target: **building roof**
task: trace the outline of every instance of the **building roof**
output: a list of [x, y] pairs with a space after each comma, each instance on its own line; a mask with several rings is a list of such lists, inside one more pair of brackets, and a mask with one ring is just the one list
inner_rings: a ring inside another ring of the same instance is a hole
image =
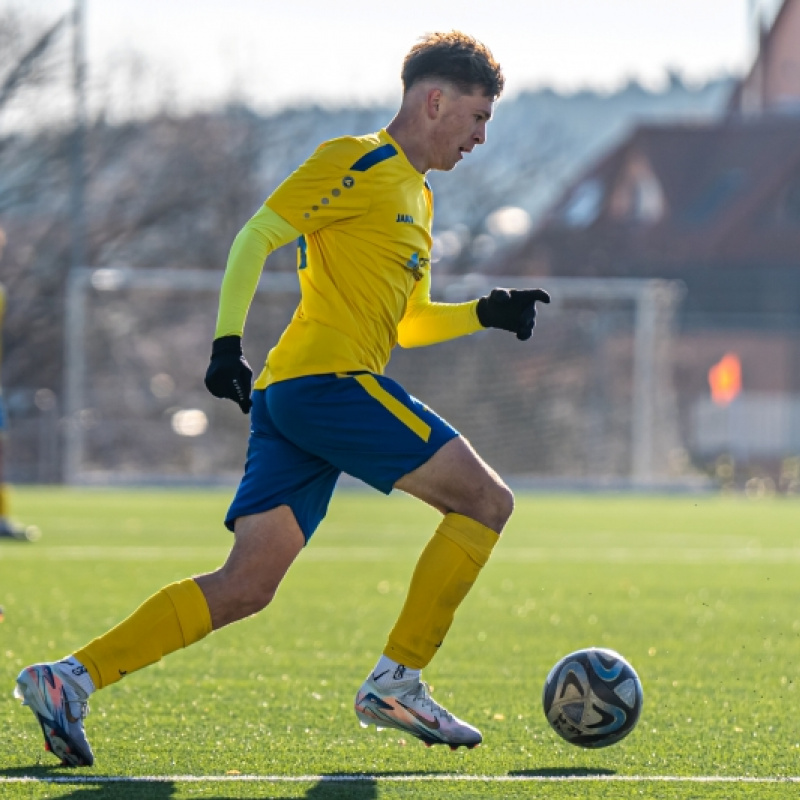
[[560, 274], [631, 274], [631, 261], [650, 264], [652, 271], [668, 271], [671, 265], [768, 263], [772, 265], [800, 265], [800, 119], [789, 117], [759, 118], [753, 120], [733, 119], [717, 125], [640, 126], [628, 139], [580, 177], [566, 191], [516, 257], [529, 261], [546, 256], [551, 266], [544, 271]]

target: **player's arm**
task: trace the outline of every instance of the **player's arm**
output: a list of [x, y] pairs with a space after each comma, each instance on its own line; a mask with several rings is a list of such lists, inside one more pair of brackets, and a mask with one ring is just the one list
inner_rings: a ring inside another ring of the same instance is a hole
[[217, 320], [211, 359], [205, 378], [206, 386], [214, 396], [231, 399], [238, 403], [244, 413], [248, 412], [252, 404], [250, 399], [252, 371], [244, 357], [242, 349], [242, 336], [247, 315], [266, 259], [275, 249], [299, 237], [299, 232], [265, 204], [245, 225], [236, 237], [230, 251], [221, 287]]
[[409, 298], [406, 311], [398, 326], [398, 343], [405, 348], [425, 346], [471, 334], [483, 328], [477, 317], [477, 300], [460, 303], [441, 303], [433, 302], [430, 297], [431, 283], [430, 269], [422, 271], [422, 277], [416, 284]]
[[274, 250], [298, 238], [301, 234], [267, 205], [262, 205], [258, 212], [249, 220], [237, 235], [231, 247], [221, 287], [215, 339], [231, 335], [242, 336], [247, 315], [255, 293], [265, 261]]
[[462, 303], [434, 303], [430, 297], [431, 279], [429, 270], [425, 270], [421, 279], [410, 296], [405, 314], [398, 327], [398, 343], [405, 348], [429, 345], [470, 334], [482, 329], [492, 327], [514, 332], [521, 341], [530, 338], [535, 322], [536, 302], [550, 303], [549, 294], [541, 289], [522, 290], [494, 289], [488, 296]]
[[249, 411], [252, 373], [243, 356], [241, 339], [246, 319], [265, 260], [270, 253], [282, 245], [334, 223], [363, 213], [369, 207], [370, 195], [363, 190], [367, 181], [347, 179], [349, 168], [364, 152], [364, 145], [349, 136], [323, 144], [301, 165], [276, 188], [259, 211], [245, 226], [234, 240], [223, 280], [211, 363], [206, 378], [206, 385], [214, 396], [229, 398], [238, 403], [245, 414]]

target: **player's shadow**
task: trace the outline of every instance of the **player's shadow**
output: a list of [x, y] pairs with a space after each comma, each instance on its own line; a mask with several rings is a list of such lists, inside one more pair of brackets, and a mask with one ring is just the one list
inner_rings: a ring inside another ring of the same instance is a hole
[[371, 777], [360, 780], [351, 780], [336, 781], [337, 777], [353, 778], [349, 775], [336, 775], [326, 775], [327, 780], [323, 780], [308, 790], [305, 796], [306, 800], [376, 800], [378, 796], [378, 789], [377, 780]]
[[[62, 800], [170, 800], [175, 794], [175, 785], [171, 781], [131, 783], [123, 781], [116, 782], [104, 776], [95, 776], [77, 771], [67, 770], [59, 766], [32, 765], [28, 767], [0, 769], [0, 776], [11, 778], [29, 778], [33, 779], [29, 786], [68, 788], [67, 793], [57, 795]], [[10, 787], [19, 786], [27, 784], [8, 783]]]
[[[37, 767], [0, 769], [0, 776], [22, 778], [28, 777], [41, 781], [40, 785], [63, 786], [68, 785], [72, 789], [66, 794], [59, 794], [60, 800], [170, 800], [176, 795], [176, 783], [171, 781], [150, 781], [132, 782], [66, 772], [60, 767], [35, 766]], [[376, 779], [371, 777], [361, 779], [351, 774], [327, 774], [323, 779], [308, 789], [303, 797], [309, 800], [377, 800], [378, 788]], [[263, 789], [253, 796], [259, 800], [280, 800], [288, 795], [277, 790], [274, 785], [264, 784]], [[225, 800], [222, 796], [207, 796], [207, 800]]]
[[528, 770], [513, 770], [508, 772], [509, 776], [551, 777], [556, 778], [581, 777], [594, 777], [615, 775], [617, 771], [613, 770], [600, 768], [573, 768], [547, 768]]

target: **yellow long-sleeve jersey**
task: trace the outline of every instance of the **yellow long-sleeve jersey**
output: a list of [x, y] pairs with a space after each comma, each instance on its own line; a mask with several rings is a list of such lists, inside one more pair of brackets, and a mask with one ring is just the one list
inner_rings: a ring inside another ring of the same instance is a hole
[[273, 382], [307, 375], [365, 370], [382, 374], [395, 344], [418, 347], [481, 330], [473, 301], [456, 305], [430, 302], [430, 265], [433, 201], [430, 187], [385, 129], [376, 134], [336, 139], [325, 143], [280, 185], [240, 233], [231, 251], [222, 288], [216, 335], [242, 334], [246, 316], [265, 257], [276, 247], [297, 237], [301, 300], [287, 328], [270, 352], [255, 388], [262, 388]]

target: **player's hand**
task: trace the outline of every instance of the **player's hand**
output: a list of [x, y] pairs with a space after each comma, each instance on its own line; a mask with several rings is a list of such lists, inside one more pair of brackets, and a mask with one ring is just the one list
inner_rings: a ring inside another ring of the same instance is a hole
[[211, 359], [205, 378], [205, 384], [210, 393], [216, 397], [231, 399], [239, 405], [243, 413], [247, 414], [252, 406], [251, 395], [252, 371], [243, 354], [241, 337], [234, 335], [217, 338], [213, 343]]
[[536, 316], [536, 302], [550, 303], [550, 295], [542, 289], [529, 289], [519, 290], [515, 289], [495, 288], [487, 296], [480, 298], [477, 305], [477, 313], [480, 323], [487, 328], [497, 328], [515, 333], [519, 340], [523, 341], [531, 338]]

